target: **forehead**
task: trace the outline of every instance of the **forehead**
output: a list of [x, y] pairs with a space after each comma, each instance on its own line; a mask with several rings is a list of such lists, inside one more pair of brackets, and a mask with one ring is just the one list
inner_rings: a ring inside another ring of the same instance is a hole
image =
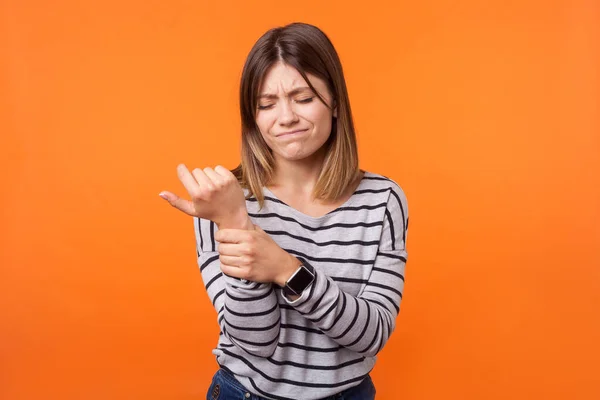
[[[297, 69], [289, 65], [282, 62], [278, 62], [269, 68], [262, 81], [259, 90], [259, 95], [268, 94], [275, 94], [283, 91], [287, 92], [297, 88], [301, 88], [309, 86]], [[309, 73], [305, 73], [310, 82], [319, 92], [326, 87], [325, 83], [319, 78]]]

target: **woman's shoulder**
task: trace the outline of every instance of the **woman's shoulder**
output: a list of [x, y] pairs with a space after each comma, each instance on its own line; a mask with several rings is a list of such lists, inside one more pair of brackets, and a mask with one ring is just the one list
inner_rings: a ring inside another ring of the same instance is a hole
[[393, 179], [388, 176], [369, 171], [363, 170], [364, 174], [363, 181], [366, 182], [369, 187], [385, 189], [389, 189], [397, 195], [400, 196], [405, 197], [404, 191], [399, 183]]
[[365, 172], [363, 179], [369, 182], [369, 186], [374, 185], [378, 186], [387, 193], [389, 193], [387, 200], [386, 210], [393, 215], [396, 215], [404, 221], [405, 227], [408, 227], [408, 201], [404, 191], [400, 185], [394, 180], [388, 176], [370, 172]]

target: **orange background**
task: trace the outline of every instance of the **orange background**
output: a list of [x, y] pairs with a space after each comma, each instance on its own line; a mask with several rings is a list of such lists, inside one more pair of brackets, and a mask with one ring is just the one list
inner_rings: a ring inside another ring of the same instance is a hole
[[362, 168], [392, 177], [404, 188], [409, 200], [411, 220], [405, 297], [394, 336], [381, 354], [373, 375], [381, 399], [600, 399], [600, 105], [600, 4], [596, 1], [404, 1], [356, 8], [347, 2], [297, 2], [105, 1], [101, 2], [4, 0], [0, 5], [0, 158], [2, 194], [0, 198], [0, 399], [201, 399], [217, 366], [211, 353], [218, 336], [216, 317], [203, 288], [196, 262], [192, 220], [177, 212], [157, 196], [162, 189], [185, 194], [174, 173], [179, 161], [195, 168], [223, 164], [232, 169], [239, 161], [238, 85], [243, 62], [254, 41], [269, 28], [298, 20], [318, 25], [331, 37], [343, 61], [358, 133]]

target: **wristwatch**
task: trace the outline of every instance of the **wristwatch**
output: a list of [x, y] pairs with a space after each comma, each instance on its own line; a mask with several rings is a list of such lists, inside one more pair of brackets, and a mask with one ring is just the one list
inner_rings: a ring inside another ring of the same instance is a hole
[[305, 260], [300, 258], [298, 258], [302, 263], [290, 278], [286, 282], [283, 291], [286, 296], [299, 296], [307, 288], [314, 282], [315, 276], [314, 267]]

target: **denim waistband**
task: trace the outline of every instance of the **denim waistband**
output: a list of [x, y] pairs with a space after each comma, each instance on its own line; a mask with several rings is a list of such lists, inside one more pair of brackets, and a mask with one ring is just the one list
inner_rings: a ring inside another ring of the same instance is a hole
[[[352, 394], [356, 390], [360, 390], [360, 386], [365, 384], [372, 385], [370, 375], [367, 374], [365, 378], [357, 385], [353, 387], [344, 390], [335, 394], [325, 397], [319, 400], [333, 400], [341, 398]], [[248, 392], [248, 390], [237, 380], [235, 376], [230, 370], [226, 368], [221, 366], [220, 370], [222, 378], [226, 381], [227, 384], [241, 391]], [[261, 396], [253, 395], [252, 398], [259, 400], [269, 400]]]

